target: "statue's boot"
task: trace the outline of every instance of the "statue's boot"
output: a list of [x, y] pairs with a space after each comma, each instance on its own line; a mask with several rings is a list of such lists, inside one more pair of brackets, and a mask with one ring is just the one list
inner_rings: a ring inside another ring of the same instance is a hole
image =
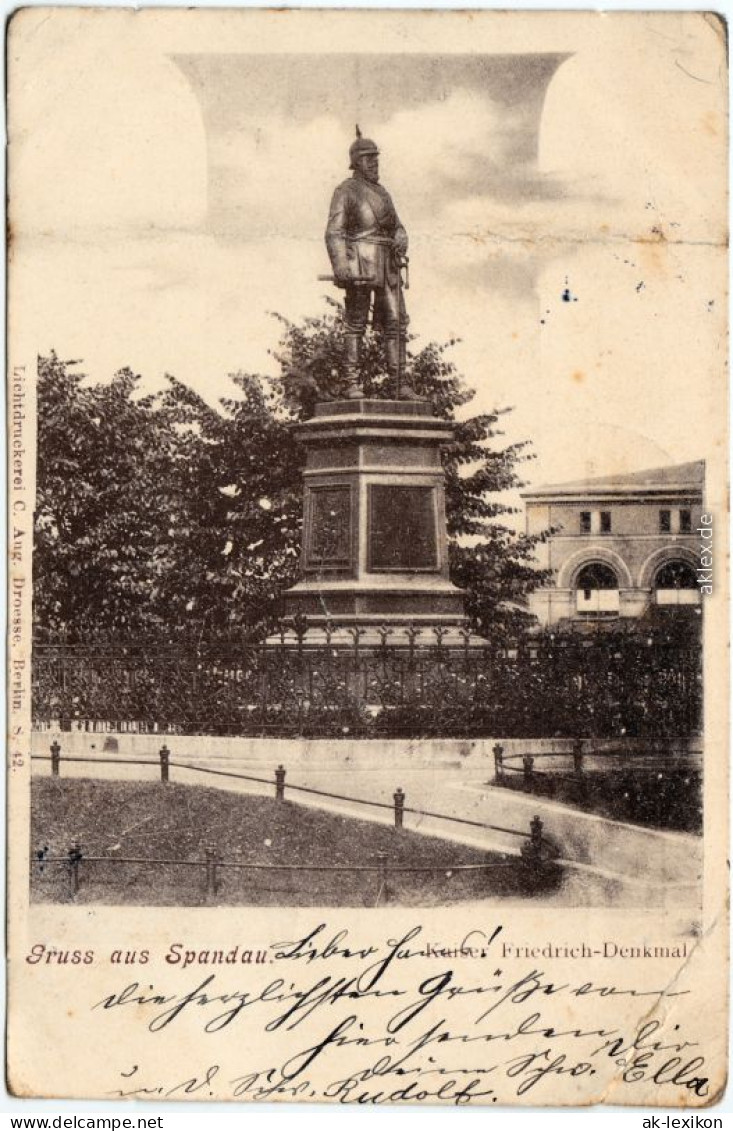
[[347, 386], [344, 394], [346, 399], [359, 399], [364, 397], [364, 390], [360, 383], [360, 356], [361, 334], [346, 333], [345, 342], [345, 366], [347, 381]]
[[394, 337], [387, 337], [385, 341], [385, 348], [387, 368], [390, 375], [396, 383], [399, 368], [400, 378], [400, 386], [399, 395], [400, 399], [410, 401], [421, 401], [426, 399], [416, 393], [407, 382], [405, 377], [406, 361], [406, 344], [404, 340], [399, 340]]

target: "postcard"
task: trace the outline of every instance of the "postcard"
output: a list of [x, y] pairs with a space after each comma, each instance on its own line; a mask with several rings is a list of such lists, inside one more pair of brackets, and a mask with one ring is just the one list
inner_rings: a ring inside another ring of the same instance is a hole
[[618, 1105], [674, 1109], [711, 1108], [725, 1092], [727, 1037], [727, 63], [724, 19], [701, 12], [284, 11], [22, 8], [9, 22], [9, 433], [8, 1082], [13, 1096], [34, 1098], [469, 1107]]

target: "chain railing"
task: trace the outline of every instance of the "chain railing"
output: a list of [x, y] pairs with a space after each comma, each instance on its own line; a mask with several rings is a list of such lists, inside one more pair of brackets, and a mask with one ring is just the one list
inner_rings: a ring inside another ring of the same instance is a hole
[[[287, 798], [312, 797], [327, 803], [335, 801], [389, 813], [395, 830], [403, 830], [405, 814], [431, 818], [447, 823], [447, 827], [468, 827], [513, 838], [520, 852], [513, 854], [490, 850], [484, 863], [442, 860], [438, 863], [397, 863], [385, 852], [376, 853], [373, 860], [358, 864], [335, 864], [320, 862], [277, 863], [227, 860], [215, 843], [202, 844], [199, 858], [97, 855], [86, 852], [80, 838], [76, 836], [65, 855], [53, 854], [47, 844], [33, 851], [30, 858], [32, 883], [44, 882], [59, 894], [59, 881], [67, 899], [76, 899], [83, 881], [89, 882], [105, 870], [133, 869], [128, 874], [143, 892], [148, 888], [158, 888], [161, 878], [170, 884], [173, 874], [189, 873], [199, 877], [197, 891], [204, 901], [214, 901], [224, 893], [224, 873], [269, 877], [281, 875], [349, 874], [355, 878], [373, 877], [376, 894], [371, 898], [367, 889], [363, 893], [367, 901], [376, 905], [390, 901], [399, 878], [410, 875], [442, 875], [443, 881], [470, 877], [495, 879], [498, 873], [509, 872], [513, 891], [531, 893], [559, 882], [561, 875], [558, 847], [545, 834], [543, 822], [536, 814], [524, 830], [445, 814], [407, 805], [404, 789], [396, 787], [391, 802], [361, 798], [286, 782], [287, 770], [281, 763], [270, 777], [219, 770], [173, 760], [168, 746], [162, 746], [156, 759], [126, 759], [63, 755], [59, 741], [51, 743], [50, 756], [34, 755], [33, 762], [50, 762], [52, 778], [61, 778], [62, 763], [156, 767], [162, 784], [169, 785], [172, 769], [274, 788], [275, 801], [282, 804]], [[75, 778], [67, 779], [72, 788]]]
[[[347, 883], [351, 899], [358, 890], [361, 902], [375, 907], [414, 893], [415, 885], [405, 881], [409, 877], [440, 877], [441, 887], [462, 885], [461, 897], [483, 898], [501, 875], [503, 888], [509, 892], [531, 894], [558, 884], [562, 873], [561, 866], [543, 854], [543, 843], [527, 840], [528, 850], [518, 857], [493, 852], [485, 862], [467, 863], [452, 859], [438, 863], [397, 864], [386, 852], [377, 852], [369, 862], [359, 865], [351, 864], [246, 862], [226, 859], [214, 844], [206, 844], [196, 859], [107, 856], [87, 854], [77, 840], [64, 855], [52, 855], [40, 849], [30, 854], [31, 880], [37, 892], [46, 888], [56, 900], [76, 901], [82, 887], [102, 882], [111, 875], [125, 874], [125, 889], [135, 888], [141, 902], [146, 902], [146, 893], [160, 890], [161, 880], [175, 891], [205, 903], [216, 903], [238, 895], [246, 903], [247, 896], [256, 897], [264, 892], [283, 894], [283, 887], [273, 886], [274, 881], [293, 879], [296, 885], [292, 890], [301, 896], [309, 890], [315, 902], [320, 902], [317, 883], [312, 880], [321, 873], [325, 878], [339, 876], [339, 884]], [[305, 874], [310, 877], [306, 885], [302, 880]]]
[[[160, 748], [157, 758], [138, 759], [92, 756], [63, 755], [60, 743], [55, 740], [50, 744], [50, 755], [32, 755], [32, 762], [41, 763], [50, 762], [52, 777], [60, 778], [62, 763], [107, 766], [114, 765], [154, 767], [160, 774], [160, 781], [165, 784], [171, 780], [171, 770], [176, 769], [218, 778], [224, 778], [274, 788], [276, 801], [284, 801], [287, 770], [282, 764], [278, 765], [271, 778], [172, 760], [169, 748], [165, 745]], [[384, 810], [393, 814], [395, 828], [402, 828], [405, 814], [436, 819], [488, 831], [498, 832], [521, 839], [533, 836], [530, 832], [408, 806], [404, 803], [407, 797], [400, 786], [395, 790], [392, 802], [361, 798], [312, 787], [287, 783], [288, 793], [310, 796]]]

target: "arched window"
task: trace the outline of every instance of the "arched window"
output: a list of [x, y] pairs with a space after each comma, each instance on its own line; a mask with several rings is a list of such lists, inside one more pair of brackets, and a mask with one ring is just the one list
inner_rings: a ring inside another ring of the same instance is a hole
[[655, 602], [659, 605], [697, 605], [701, 601], [694, 570], [686, 561], [673, 560], [662, 565], [656, 574], [654, 580]]
[[619, 592], [617, 575], [611, 567], [602, 562], [592, 562], [582, 568], [576, 578], [576, 610], [579, 615], [612, 616], [619, 614]]

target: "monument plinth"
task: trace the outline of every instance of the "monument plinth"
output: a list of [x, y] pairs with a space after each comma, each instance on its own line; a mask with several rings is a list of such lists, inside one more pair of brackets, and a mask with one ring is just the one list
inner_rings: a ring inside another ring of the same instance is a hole
[[[384, 627], [390, 630], [387, 642], [392, 646], [408, 643], [411, 631], [419, 630], [419, 643], [425, 643], [430, 629], [443, 628], [443, 642], [453, 646], [466, 643], [463, 593], [449, 579], [441, 446], [453, 439], [453, 424], [435, 417], [426, 401], [377, 400], [361, 398], [317, 404], [313, 417], [296, 427], [307, 453], [304, 481], [304, 521], [300, 581], [283, 594], [285, 618], [304, 616], [315, 640], [327, 625], [332, 631], [332, 641], [353, 643], [352, 628], [359, 627], [361, 644], [379, 645]], [[484, 643], [471, 637], [471, 644]]]

